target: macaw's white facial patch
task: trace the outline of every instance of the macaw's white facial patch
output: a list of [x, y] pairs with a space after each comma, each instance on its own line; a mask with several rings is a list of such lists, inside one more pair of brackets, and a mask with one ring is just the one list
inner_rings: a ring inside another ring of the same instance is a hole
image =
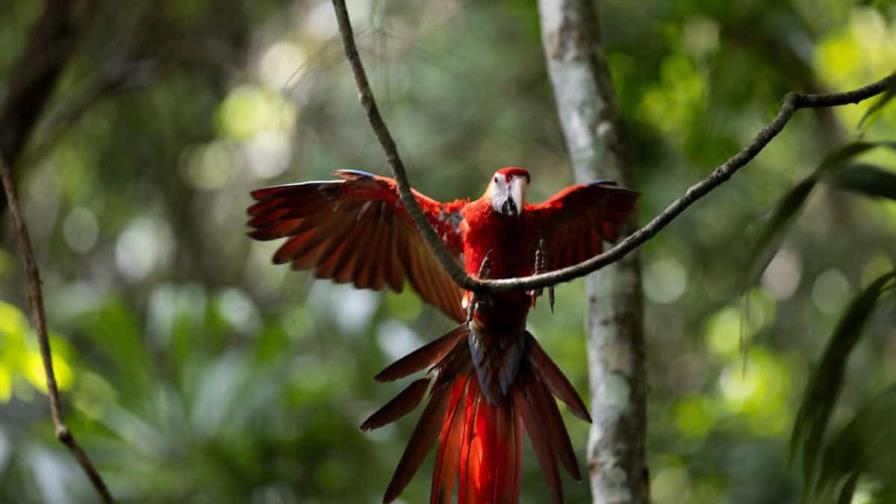
[[525, 194], [528, 183], [528, 177], [511, 174], [496, 173], [490, 183], [492, 203], [493, 209], [498, 213], [509, 216], [516, 216], [523, 212], [525, 204]]

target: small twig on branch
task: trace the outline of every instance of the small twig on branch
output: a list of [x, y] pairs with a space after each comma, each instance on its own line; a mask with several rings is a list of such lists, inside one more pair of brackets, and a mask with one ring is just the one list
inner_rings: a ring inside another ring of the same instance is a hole
[[56, 438], [66, 446], [87, 475], [103, 502], [108, 504], [114, 501], [104, 481], [88, 456], [65, 424], [61, 409], [61, 402], [55, 376], [44, 308], [40, 277], [28, 231], [22, 216], [14, 181], [10, 169], [0, 155], [0, 176], [7, 200], [10, 215], [13, 221], [19, 244], [20, 253], [27, 280], [27, 295], [33, 323], [38, 341], [46, 378], [46, 383], [52, 421], [54, 425]]
[[753, 140], [736, 154], [717, 167], [705, 178], [692, 186], [679, 198], [674, 201], [648, 223], [605, 252], [572, 266], [549, 272], [520, 278], [481, 280], [466, 274], [438, 237], [413, 196], [406, 172], [395, 143], [379, 111], [356, 46], [351, 25], [344, 0], [332, 0], [336, 14], [346, 55], [358, 89], [360, 101], [365, 110], [369, 121], [385, 153], [392, 172], [397, 182], [401, 200], [430, 249], [459, 287], [481, 293], [497, 293], [544, 288], [584, 276], [617, 261], [653, 237], [692, 204], [725, 182], [738, 170], [755, 158], [782, 130], [798, 109], [832, 107], [858, 103], [896, 87], [896, 73], [869, 85], [846, 92], [823, 94], [787, 94], [775, 118], [756, 135]]

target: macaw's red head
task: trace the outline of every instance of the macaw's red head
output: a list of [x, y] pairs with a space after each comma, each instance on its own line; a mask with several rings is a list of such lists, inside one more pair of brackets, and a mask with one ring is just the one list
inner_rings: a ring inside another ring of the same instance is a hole
[[505, 167], [495, 172], [485, 194], [491, 201], [493, 209], [498, 213], [509, 216], [518, 216], [523, 210], [525, 206], [525, 197], [526, 189], [530, 181], [530, 176], [527, 170], [517, 167]]

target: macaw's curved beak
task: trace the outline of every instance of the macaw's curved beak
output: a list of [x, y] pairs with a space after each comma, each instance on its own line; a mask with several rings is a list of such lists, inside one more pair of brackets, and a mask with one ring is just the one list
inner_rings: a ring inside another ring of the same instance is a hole
[[515, 202], [513, 197], [511, 196], [505, 200], [501, 206], [501, 214], [509, 216], [515, 216], [519, 215], [518, 207]]
[[526, 179], [523, 177], [512, 177], [510, 181], [509, 190], [509, 196], [504, 204], [508, 207], [504, 213], [508, 215], [518, 216], [524, 208], [525, 200]]

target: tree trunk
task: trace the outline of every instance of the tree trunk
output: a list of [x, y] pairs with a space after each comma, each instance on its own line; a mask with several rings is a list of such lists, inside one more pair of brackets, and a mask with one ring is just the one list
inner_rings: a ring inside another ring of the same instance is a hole
[[[645, 504], [650, 500], [645, 458], [646, 420], [646, 377], [642, 314], [643, 302], [639, 260], [633, 252], [622, 260], [586, 278], [588, 305], [586, 320], [587, 349], [593, 423], [590, 432], [587, 457], [594, 504]], [[613, 86], [601, 44], [597, 8], [588, 0], [539, 0], [542, 38], [557, 107], [576, 180], [581, 183], [607, 177], [631, 188], [632, 168], [626, 152], [623, 129]], [[631, 222], [623, 233], [633, 231], [635, 222]]]

